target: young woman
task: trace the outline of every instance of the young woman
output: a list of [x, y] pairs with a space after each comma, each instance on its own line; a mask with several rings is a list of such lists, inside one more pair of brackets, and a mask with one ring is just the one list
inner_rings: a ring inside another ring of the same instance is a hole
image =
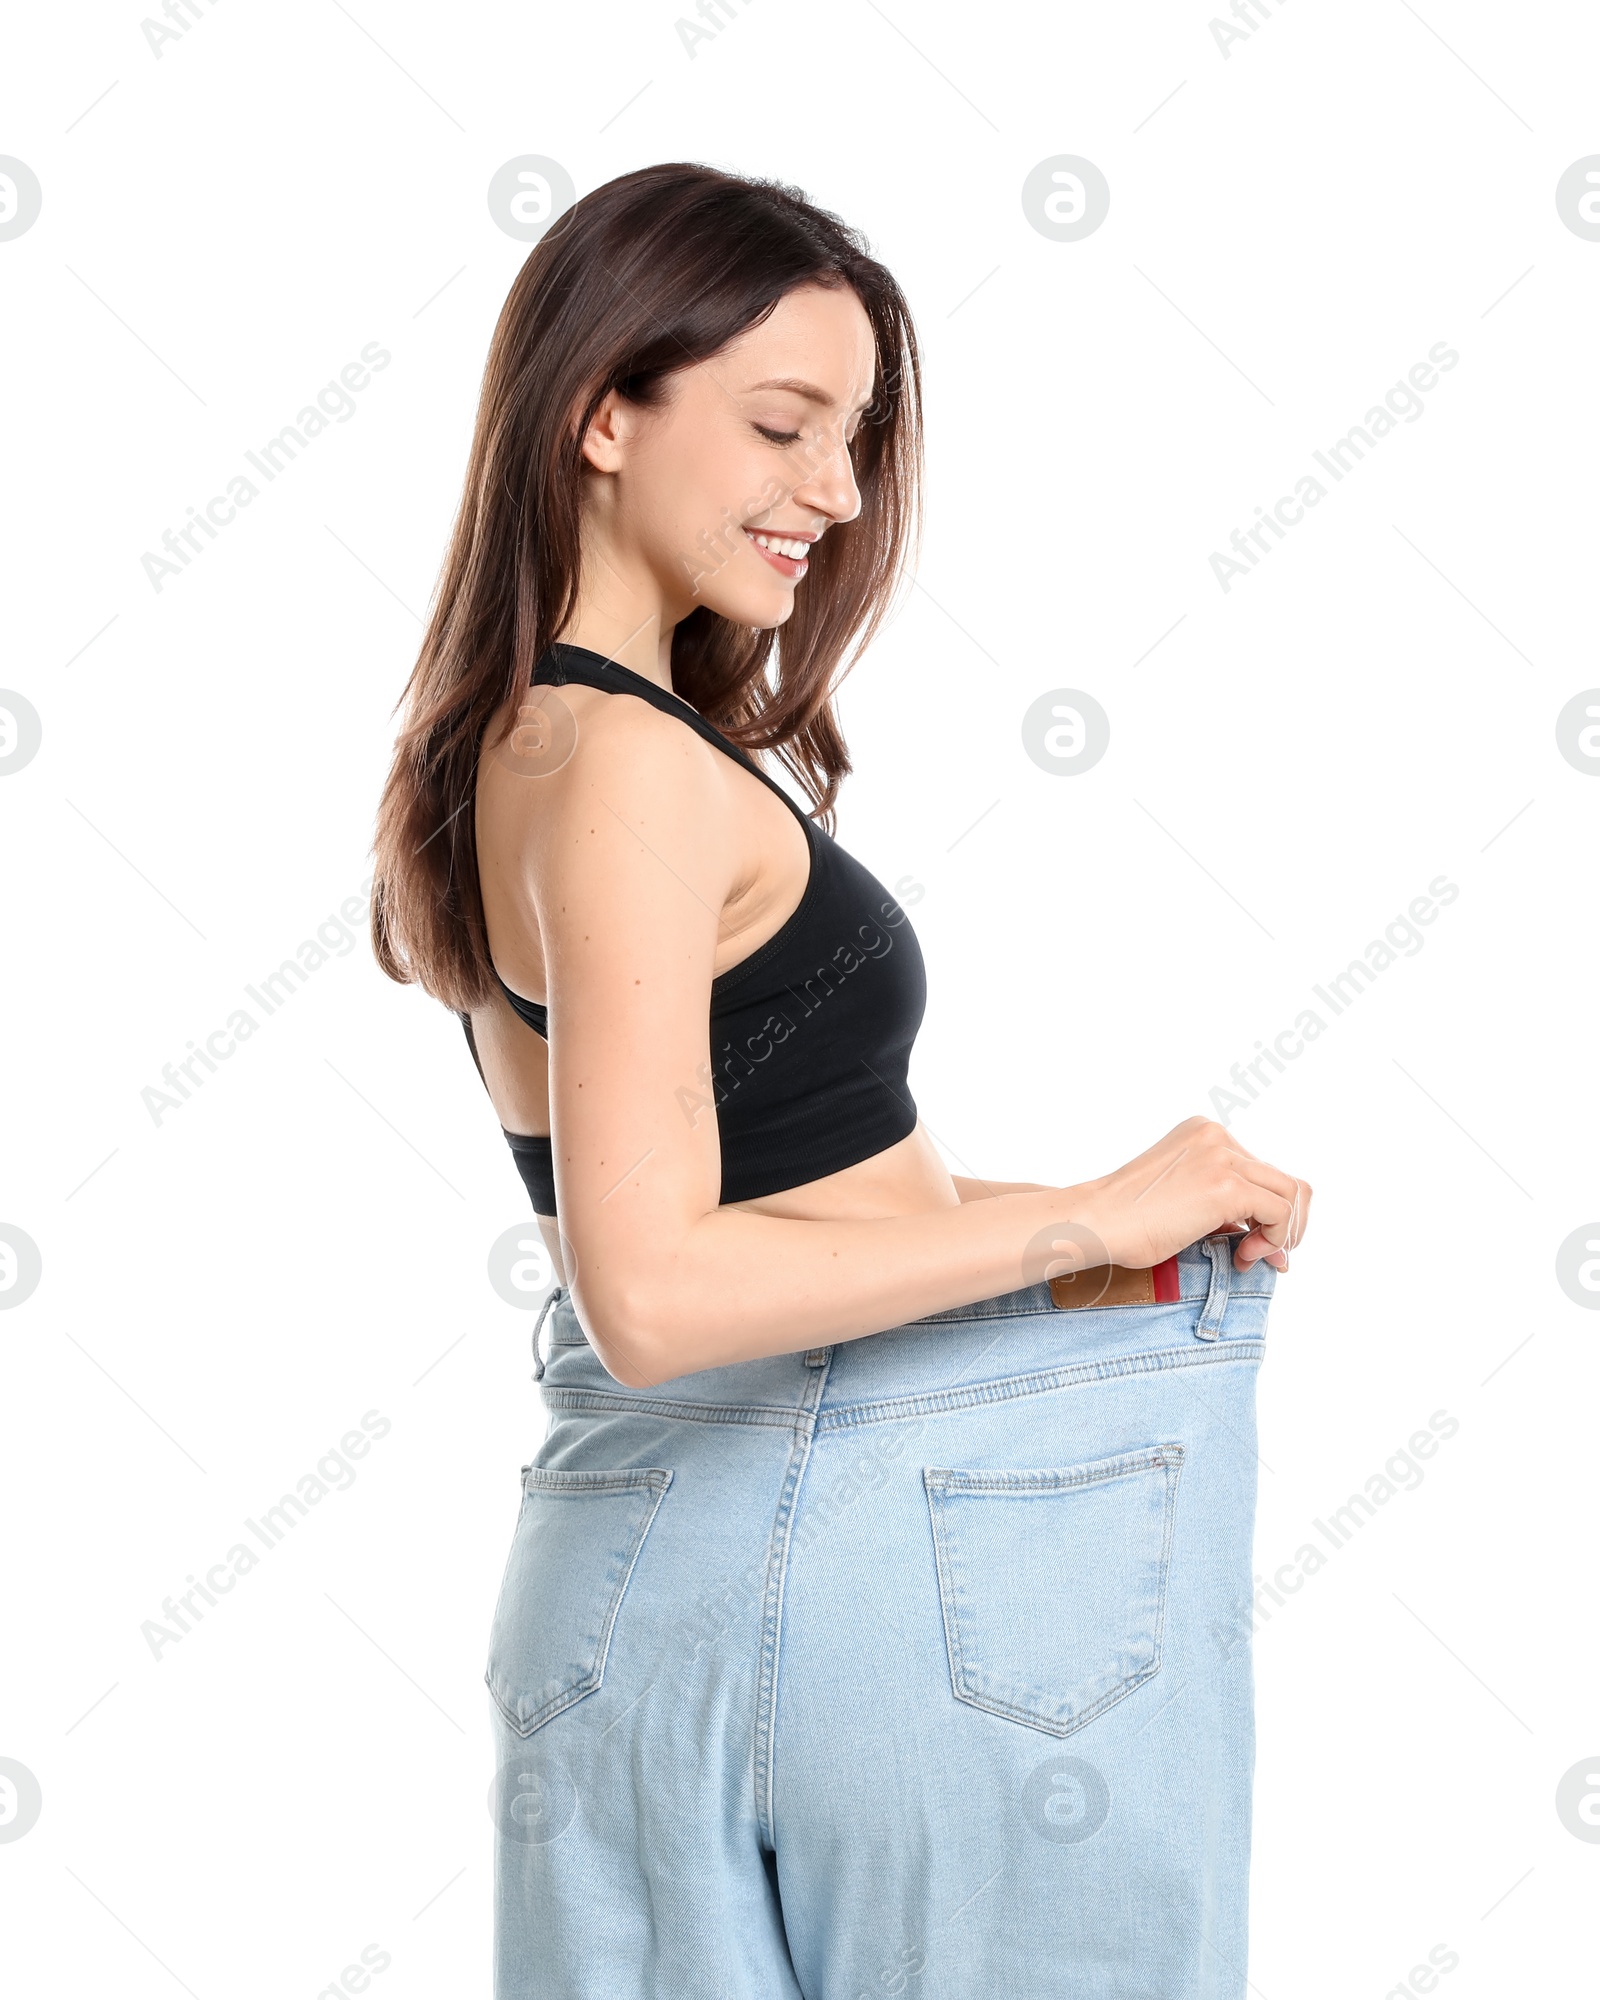
[[[678, 163], [627, 174], [578, 201], [530, 253], [496, 327], [458, 522], [380, 813], [373, 941], [383, 967], [458, 1010], [558, 1274], [534, 1341], [551, 1428], [529, 1467], [489, 1646], [497, 1750], [495, 1948], [499, 2000], [753, 2000], [757, 1997], [1242, 1995], [1250, 1796], [1254, 1384], [1274, 1277], [1302, 1232], [1311, 1190], [1196, 1116], [1117, 1170], [1075, 1187], [953, 1178], [919, 1121], [906, 1070], [926, 999], [924, 964], [904, 909], [825, 829], [849, 758], [830, 703], [843, 666], [876, 630], [915, 542], [921, 453], [916, 337], [904, 297], [858, 235], [787, 187]], [[764, 767], [774, 752], [809, 797], [807, 810]]]

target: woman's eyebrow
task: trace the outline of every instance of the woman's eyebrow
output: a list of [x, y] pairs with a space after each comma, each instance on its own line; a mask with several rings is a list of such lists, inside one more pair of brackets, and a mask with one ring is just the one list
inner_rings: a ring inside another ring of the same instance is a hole
[[[748, 393], [766, 389], [779, 389], [795, 392], [810, 402], [824, 407], [831, 406], [834, 399], [816, 385], [799, 378], [788, 377], [771, 379], [751, 385]], [[855, 414], [869, 407], [873, 399], [870, 395], [858, 405], [849, 414]]]

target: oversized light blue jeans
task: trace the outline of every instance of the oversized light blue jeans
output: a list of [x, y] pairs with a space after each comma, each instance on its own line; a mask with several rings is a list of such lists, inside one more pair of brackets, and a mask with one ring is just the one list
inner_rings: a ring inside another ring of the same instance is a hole
[[529, 1467], [492, 1631], [487, 1675], [496, 1743], [495, 1995], [506, 2000], [1243, 2000], [1252, 1771], [1251, 1550], [1256, 1484], [1254, 1393], [1274, 1272], [1232, 1269], [1232, 1241], [1219, 1235], [1180, 1252], [1177, 1302], [1057, 1310], [1044, 1283], [844, 1344], [685, 1375], [645, 1391], [619, 1386], [598, 1361], [564, 1292], [548, 1315], [548, 1437]]

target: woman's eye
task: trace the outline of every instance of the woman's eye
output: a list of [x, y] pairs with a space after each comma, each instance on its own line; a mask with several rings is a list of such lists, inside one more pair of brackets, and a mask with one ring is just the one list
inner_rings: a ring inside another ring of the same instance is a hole
[[800, 435], [799, 430], [788, 434], [757, 423], [753, 426], [765, 438], [774, 443], [787, 445], [797, 441]]

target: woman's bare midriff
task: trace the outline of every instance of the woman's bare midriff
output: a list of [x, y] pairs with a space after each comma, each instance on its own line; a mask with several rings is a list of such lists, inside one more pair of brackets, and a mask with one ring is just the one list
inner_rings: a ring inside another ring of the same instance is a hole
[[[905, 1139], [843, 1170], [780, 1192], [725, 1206], [794, 1219], [875, 1219], [959, 1205], [960, 1196], [939, 1152], [920, 1121]], [[503, 1128], [512, 1132], [549, 1134], [546, 1046], [498, 995], [491, 1004], [472, 1013], [474, 1036], [490, 1097]], [[567, 1281], [556, 1219], [536, 1217], [540, 1234], [560, 1282]]]

